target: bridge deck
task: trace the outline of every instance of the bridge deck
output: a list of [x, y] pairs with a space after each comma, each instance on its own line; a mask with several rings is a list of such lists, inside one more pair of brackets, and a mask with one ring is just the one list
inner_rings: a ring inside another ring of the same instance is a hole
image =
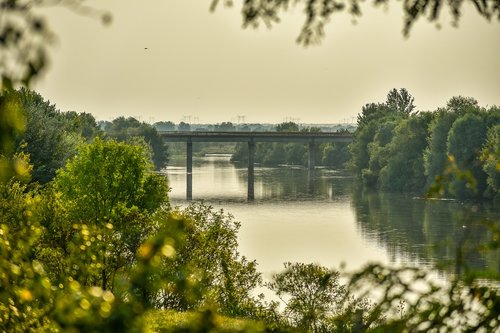
[[163, 131], [157, 131], [166, 141], [173, 142], [305, 142], [352, 142], [352, 133], [317, 132], [221, 132], [189, 131], [185, 132]]

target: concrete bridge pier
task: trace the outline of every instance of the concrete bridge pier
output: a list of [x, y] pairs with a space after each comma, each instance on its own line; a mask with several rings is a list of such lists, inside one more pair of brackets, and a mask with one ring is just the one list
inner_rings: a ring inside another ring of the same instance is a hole
[[314, 175], [314, 170], [308, 170], [308, 179], [307, 186], [308, 194], [313, 195], [314, 195], [315, 190]]
[[308, 164], [309, 170], [314, 170], [315, 168], [315, 144], [314, 140], [311, 140], [309, 143], [309, 157]]
[[255, 143], [253, 139], [251, 139], [248, 143], [248, 177], [247, 181], [248, 187], [247, 200], [249, 201], [253, 201], [254, 199], [254, 165], [255, 147]]
[[186, 155], [186, 199], [190, 201], [191, 199], [192, 201], [192, 151], [193, 153], [192, 145], [193, 145], [191, 140], [188, 140], [187, 143], [186, 148], [187, 146]]

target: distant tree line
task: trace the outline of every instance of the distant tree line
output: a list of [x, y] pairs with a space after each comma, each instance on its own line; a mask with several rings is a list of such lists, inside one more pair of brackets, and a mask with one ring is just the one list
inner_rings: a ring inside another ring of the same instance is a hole
[[[160, 121], [153, 124], [154, 127], [159, 131], [214, 131], [229, 132], [233, 131], [244, 132], [255, 132], [276, 131], [276, 125], [267, 123], [242, 123], [224, 122], [213, 124], [191, 124], [181, 121], [178, 125], [171, 121]], [[341, 130], [347, 130], [351, 132], [355, 130], [356, 126], [353, 124], [318, 124], [313, 126], [319, 128], [323, 131], [329, 132], [333, 132]], [[307, 128], [309, 125], [299, 125], [299, 128]]]
[[[359, 115], [352, 143], [319, 144], [315, 146], [315, 164], [338, 169], [348, 168], [360, 178], [365, 186], [383, 190], [424, 194], [435, 182], [460, 173], [441, 194], [462, 198], [487, 198], [498, 197], [500, 192], [499, 160], [500, 134], [500, 107], [480, 107], [474, 98], [460, 96], [451, 98], [445, 107], [431, 112], [415, 111], [414, 99], [405, 89], [389, 91], [386, 102], [366, 104]], [[97, 137], [110, 137], [122, 142], [142, 143], [151, 156], [156, 170], [165, 167], [168, 161], [169, 152], [158, 131], [169, 129], [189, 130], [191, 125], [182, 122], [177, 126], [171, 122], [161, 122], [151, 125], [132, 118], [119, 117], [111, 121], [97, 122], [90, 113], [62, 112], [35, 92], [23, 88], [13, 92], [18, 98], [26, 125], [22, 134], [15, 136], [15, 151], [28, 155], [33, 166], [32, 179], [43, 184], [51, 180], [68, 159], [75, 155], [78, 146]], [[280, 164], [308, 165], [308, 144], [292, 143], [258, 143], [256, 147], [255, 162], [273, 166]], [[317, 132], [322, 130], [318, 127], [302, 127], [292, 122], [284, 122], [270, 129], [281, 132]], [[235, 162], [246, 162], [248, 157], [248, 146], [244, 143], [237, 143], [231, 160]], [[242, 126], [224, 122], [210, 126], [212, 130], [224, 131], [241, 130]]]
[[[298, 143], [257, 143], [255, 151], [255, 162], [270, 166], [275, 166], [279, 164], [298, 165], [307, 166], [309, 157], [309, 149], [308, 144]], [[316, 165], [323, 165], [334, 168], [343, 168], [349, 157], [348, 147], [347, 143], [329, 143], [315, 145], [315, 151], [314, 153]], [[321, 129], [317, 127], [304, 127], [300, 128], [299, 125], [293, 122], [284, 122], [276, 126], [274, 130], [278, 132], [321, 132]], [[248, 162], [248, 147], [246, 143], [237, 143], [236, 150], [231, 159], [234, 162]], [[346, 129], [342, 129], [337, 132], [347, 131]]]
[[25, 122], [24, 131], [15, 137], [15, 152], [27, 154], [33, 167], [32, 174], [32, 180], [43, 184], [54, 178], [57, 170], [64, 166], [67, 160], [76, 154], [78, 146], [92, 140], [96, 137], [112, 137], [119, 141], [136, 142], [142, 141], [153, 160], [156, 170], [164, 167], [168, 160], [168, 151], [166, 145], [153, 126], [139, 121], [133, 118], [120, 117], [110, 122], [97, 122], [93, 115], [84, 112], [80, 113], [73, 111], [62, 112], [53, 104], [46, 100], [38, 93], [24, 88], [12, 92], [19, 101], [20, 112]]
[[498, 176], [499, 169], [500, 125], [500, 108], [496, 106], [480, 107], [474, 98], [460, 96], [451, 98], [445, 107], [432, 112], [415, 112], [412, 98], [405, 89], [392, 89], [384, 103], [373, 103], [365, 105], [358, 117], [358, 127], [354, 134], [354, 142], [348, 147], [351, 157], [348, 165], [362, 180], [366, 186], [389, 191], [401, 191], [423, 193], [434, 183], [453, 171], [460, 172], [461, 177], [456, 177], [444, 191], [458, 198], [473, 198], [498, 196], [500, 187]]
[[124, 118], [126, 117], [119, 117], [110, 122], [100, 122], [100, 126], [105, 134], [119, 141], [125, 142], [138, 139], [143, 140], [148, 145], [154, 165], [156, 170], [159, 170], [163, 168], [167, 165], [169, 154], [167, 145], [158, 133], [157, 129], [153, 125], [143, 122], [141, 122], [132, 117]]

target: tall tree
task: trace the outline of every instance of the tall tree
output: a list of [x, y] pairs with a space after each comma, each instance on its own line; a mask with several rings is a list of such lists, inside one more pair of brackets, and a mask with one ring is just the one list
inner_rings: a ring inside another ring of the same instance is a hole
[[197, 282], [197, 293], [189, 295], [182, 290], [173, 288], [173, 284], [164, 285], [157, 294], [152, 295], [153, 301], [159, 307], [182, 311], [211, 305], [215, 305], [221, 313], [232, 316], [251, 316], [256, 307], [257, 302], [252, 293], [255, 288], [261, 285], [261, 274], [257, 272], [255, 261], [250, 261], [238, 252], [237, 234], [241, 224], [222, 210], [215, 211], [211, 206], [202, 203], [189, 205], [184, 211], [175, 212], [186, 219], [186, 237], [185, 244], [177, 248], [175, 260], [171, 261], [166, 260], [162, 267], [163, 272], [167, 275], [173, 272], [186, 274]]
[[152, 125], [158, 130], [161, 131], [174, 131], [176, 127], [176, 125], [171, 121], [160, 121], [162, 122], [157, 122]]
[[477, 183], [476, 193], [474, 194], [471, 190], [467, 188], [465, 181], [457, 180], [452, 187], [455, 193], [459, 198], [464, 198], [474, 196], [481, 196], [486, 186], [486, 176], [483, 172], [479, 158], [481, 148], [486, 140], [487, 127], [483, 119], [480, 115], [473, 113], [468, 113], [457, 119], [453, 124], [448, 134], [447, 149], [448, 154], [454, 157], [458, 167], [464, 170], [470, 170]]
[[405, 88], [402, 88], [398, 91], [397, 89], [393, 89], [388, 93], [387, 98], [386, 104], [390, 109], [395, 111], [404, 115], [408, 115], [415, 109], [415, 105], [413, 103], [414, 99]]
[[481, 152], [481, 159], [483, 163], [483, 169], [487, 176], [487, 183], [493, 192], [494, 195], [500, 197], [500, 124], [499, 124], [492, 127], [488, 130], [486, 142]]
[[184, 122], [180, 122], [178, 126], [178, 130], [181, 131], [190, 131], [191, 129], [191, 128], [190, 124]]
[[[110, 140], [106, 141], [96, 138], [93, 143], [81, 146], [78, 152], [56, 176], [52, 190], [54, 215], [61, 218], [48, 217], [45, 223], [53, 223], [46, 226], [48, 230], [59, 230], [67, 235], [68, 244], [51, 243], [66, 253], [67, 265], [61, 273], [71, 276], [85, 285], [99, 285], [103, 289], [112, 289], [117, 272], [131, 263], [139, 246], [154, 230], [150, 217], [163, 205], [167, 203], [168, 188], [164, 177], [151, 172], [153, 167], [143, 147], [139, 145], [130, 145]], [[84, 264], [72, 265], [71, 259], [75, 257]], [[54, 232], [49, 238], [60, 236]]]
[[292, 325], [308, 332], [326, 332], [332, 329], [328, 322], [328, 318], [332, 316], [338, 308], [345, 293], [345, 289], [339, 282], [339, 273], [315, 264], [289, 263], [284, 263], [285, 271], [274, 275], [272, 282], [268, 283], [268, 287], [275, 292], [281, 298], [285, 305], [285, 315]]
[[159, 134], [156, 128], [151, 125], [144, 122], [141, 122], [132, 117], [127, 118], [123, 117], [118, 117], [105, 127], [105, 132], [112, 137], [120, 141], [126, 142], [133, 139], [133, 137], [141, 137], [151, 147], [152, 153], [152, 158], [156, 169], [158, 170], [166, 166], [168, 159], [168, 147]]
[[431, 113], [422, 113], [410, 117], [400, 122], [396, 127], [394, 131], [394, 136], [388, 146], [389, 148], [387, 164], [380, 172], [380, 188], [387, 190], [413, 192], [417, 192], [422, 193], [425, 186], [425, 181], [423, 157], [424, 150], [427, 146], [428, 126], [432, 118]]
[[397, 111], [389, 109], [385, 103], [370, 103], [363, 106], [362, 111], [357, 118], [358, 127], [353, 136], [353, 141], [349, 146], [349, 150], [351, 154], [351, 159], [348, 164], [351, 170], [357, 173], [356, 174], [361, 175], [362, 170], [369, 168], [370, 154], [368, 145], [373, 142], [375, 136], [379, 128], [380, 124], [396, 119], [398, 116]]
[[479, 112], [478, 101], [472, 97], [454, 96], [447, 103], [446, 108], [439, 109], [434, 113], [434, 118], [429, 126], [429, 144], [424, 153], [424, 162], [428, 185], [432, 184], [435, 180], [436, 176], [442, 175], [445, 169], [448, 158], [447, 146], [448, 138], [448, 134], [453, 124], [456, 120], [467, 112]]
[[276, 126], [276, 131], [279, 132], [298, 132], [299, 130], [299, 126], [295, 122], [291, 122], [291, 121], [289, 122], [285, 122], [281, 123]]
[[63, 166], [68, 158], [72, 156], [76, 153], [77, 146], [86, 139], [90, 139], [100, 133], [94, 118], [91, 114], [71, 112], [67, 113], [59, 111], [55, 105], [46, 100], [38, 93], [24, 88], [22, 88], [15, 93], [19, 101], [22, 112], [26, 120], [26, 128], [24, 132], [17, 137], [17, 151], [29, 154], [31, 163], [33, 164], [33, 180], [42, 183], [46, 183], [52, 179], [55, 175], [57, 170]]

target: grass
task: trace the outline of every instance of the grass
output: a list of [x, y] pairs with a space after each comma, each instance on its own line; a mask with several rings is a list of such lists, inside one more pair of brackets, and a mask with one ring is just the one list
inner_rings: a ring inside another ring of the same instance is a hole
[[210, 310], [198, 312], [193, 311], [185, 312], [180, 312], [172, 310], [155, 310], [149, 312], [145, 317], [147, 333], [190, 332], [237, 332], [254, 333], [265, 332], [265, 327], [262, 323], [244, 319], [239, 319], [231, 318], [219, 315]]

